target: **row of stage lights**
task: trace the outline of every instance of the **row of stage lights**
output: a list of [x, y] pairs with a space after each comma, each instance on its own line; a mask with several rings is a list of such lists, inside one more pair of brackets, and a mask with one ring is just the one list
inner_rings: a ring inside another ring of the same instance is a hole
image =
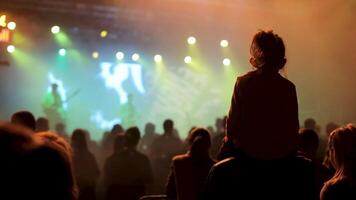
[[[120, 61], [124, 60], [125, 56], [124, 52], [118, 51], [115, 55], [116, 59]], [[193, 36], [191, 36], [187, 38], [187, 43], [190, 45], [195, 45], [197, 41], [197, 39]], [[161, 55], [157, 54], [153, 57], [153, 60], [157, 63], [159, 63], [163, 61], [163, 57]], [[131, 57], [132, 61], [137, 62], [140, 60], [140, 56], [137, 52], [131, 55]], [[51, 27], [51, 32], [54, 34], [58, 34], [60, 31], [60, 27], [56, 25]], [[219, 45], [223, 48], [227, 48], [229, 46], [229, 42], [226, 40], [221, 40]], [[184, 61], [187, 65], [193, 62], [193, 58], [191, 56], [188, 56], [184, 57]], [[227, 66], [231, 65], [231, 60], [228, 58], [224, 58], [222, 62], [223, 65]], [[15, 51], [15, 47], [14, 45], [10, 45], [6, 48], [9, 53], [13, 53]], [[65, 56], [66, 54], [66, 49], [62, 48], [58, 50], [58, 54], [61, 56]], [[107, 37], [109, 31], [103, 30], [100, 32], [100, 36], [103, 38]], [[99, 52], [95, 51], [91, 55], [93, 59], [98, 59], [99, 57]], [[12, 30], [16, 27], [16, 24], [12, 25], [9, 25], [15, 27]]]

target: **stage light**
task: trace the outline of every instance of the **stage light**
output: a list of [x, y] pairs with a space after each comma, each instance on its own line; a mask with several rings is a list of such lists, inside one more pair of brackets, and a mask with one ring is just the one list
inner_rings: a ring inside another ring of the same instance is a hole
[[154, 56], [154, 61], [157, 63], [162, 61], [162, 56], [158, 54]]
[[7, 25], [8, 29], [10, 30], [14, 30], [16, 27], [16, 23], [14, 22], [9, 22]]
[[190, 56], [186, 56], [184, 59], [184, 62], [188, 64], [192, 62], [192, 58]]
[[116, 56], [117, 60], [123, 60], [124, 58], [124, 53], [119, 51], [119, 52], [116, 53]]
[[140, 57], [139, 54], [135, 53], [132, 55], [132, 60], [134, 61], [138, 61]]
[[100, 33], [100, 35], [103, 39], [104, 38], [108, 35], [108, 31], [104, 30], [103, 29]]
[[99, 57], [99, 53], [96, 51], [95, 50], [92, 54], [92, 58], [97, 59]]
[[223, 65], [225, 66], [229, 66], [231, 64], [231, 60], [228, 58], [224, 58], [223, 61]]
[[187, 43], [190, 45], [194, 45], [196, 42], [196, 38], [192, 36], [190, 36], [189, 38], [188, 36]]
[[220, 42], [220, 46], [224, 48], [228, 47], [229, 43], [227, 40], [221, 40]]
[[56, 34], [60, 32], [60, 27], [56, 25], [54, 26], [52, 26], [51, 31], [53, 34]]
[[15, 50], [15, 46], [13, 45], [9, 45], [7, 46], [7, 50], [9, 53], [13, 53]]
[[58, 52], [60, 56], [65, 56], [66, 54], [66, 50], [63, 48], [61, 48], [61, 50], [60, 48]]

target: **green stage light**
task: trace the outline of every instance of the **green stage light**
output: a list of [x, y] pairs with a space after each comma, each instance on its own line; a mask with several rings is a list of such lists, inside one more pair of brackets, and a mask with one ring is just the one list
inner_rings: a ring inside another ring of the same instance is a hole
[[192, 36], [190, 36], [189, 38], [188, 36], [187, 43], [190, 45], [194, 45], [196, 42], [196, 38]]
[[157, 63], [162, 61], [162, 56], [158, 54], [154, 56], [154, 61]]
[[16, 27], [16, 23], [14, 22], [10, 22], [7, 24], [7, 28], [10, 30], [14, 30]]
[[108, 31], [104, 30], [103, 29], [100, 33], [100, 35], [103, 39], [104, 38], [108, 35]]
[[190, 64], [192, 62], [192, 58], [190, 56], [186, 56], [184, 59], [184, 61], [186, 64]]
[[135, 53], [132, 55], [132, 60], [134, 61], [138, 61], [140, 57], [139, 54]]
[[119, 51], [119, 52], [116, 53], [116, 56], [117, 60], [123, 60], [124, 58], [124, 53]]
[[228, 47], [229, 43], [227, 40], [221, 40], [220, 42], [220, 46], [224, 48]]
[[223, 65], [225, 66], [229, 66], [231, 64], [231, 60], [228, 58], [224, 58], [223, 61]]
[[60, 32], [60, 27], [56, 25], [54, 26], [52, 26], [51, 31], [53, 34], [56, 34]]
[[95, 50], [92, 54], [92, 58], [96, 59], [99, 58], [99, 53], [96, 51]]
[[58, 52], [60, 56], [65, 56], [66, 54], [66, 50], [63, 48], [61, 48], [61, 50], [60, 48]]
[[9, 45], [7, 46], [7, 50], [9, 53], [13, 53], [15, 50], [15, 46], [13, 45]]

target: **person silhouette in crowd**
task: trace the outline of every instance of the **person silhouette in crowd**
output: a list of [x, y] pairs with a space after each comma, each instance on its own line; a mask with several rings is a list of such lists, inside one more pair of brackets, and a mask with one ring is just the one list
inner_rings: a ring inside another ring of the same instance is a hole
[[60, 122], [61, 123], [57, 123], [55, 126], [55, 131], [58, 135], [62, 137], [68, 141], [69, 141], [69, 136], [66, 130], [66, 125], [64, 123]]
[[[111, 200], [123, 199], [128, 200], [136, 200], [145, 195], [146, 193], [147, 185], [153, 181], [153, 178], [151, 166], [149, 160], [147, 156], [137, 151], [137, 146], [140, 139], [140, 130], [136, 127], [132, 127], [127, 130], [124, 136], [125, 140], [123, 141], [120, 137], [115, 140], [115, 151], [113, 155], [108, 158], [104, 166], [105, 180], [107, 188], [107, 192], [106, 199]], [[125, 143], [126, 148], [122, 147]]]
[[349, 124], [346, 126], [335, 130], [330, 134], [329, 141], [329, 154], [330, 160], [333, 166], [336, 171], [333, 177], [325, 183], [320, 194], [320, 200], [347, 200], [356, 199], [356, 129], [354, 125]]
[[159, 136], [155, 131], [155, 126], [154, 124], [149, 122], [145, 126], [145, 133], [142, 138], [139, 145], [138, 149], [143, 153], [149, 156], [151, 156], [151, 150], [152, 142]]
[[74, 129], [71, 139], [71, 143], [73, 150], [73, 163], [75, 175], [79, 190], [79, 200], [95, 200], [96, 198], [95, 190], [97, 181], [99, 177], [99, 168], [95, 158], [93, 154], [89, 151], [87, 137], [87, 131], [82, 129]]
[[318, 135], [320, 132], [320, 128], [317, 124], [316, 120], [312, 118], [307, 118], [306, 120], [305, 118], [304, 124], [304, 128], [310, 129], [314, 130]]
[[15, 113], [14, 113], [11, 118], [11, 123], [22, 126], [31, 130], [31, 131], [35, 131], [36, 127], [36, 122], [35, 118], [31, 112], [27, 111], [20, 111]]
[[49, 120], [47, 118], [43, 117], [39, 117], [36, 121], [36, 132], [44, 132], [49, 131]]
[[209, 174], [204, 194], [204, 199], [317, 199], [317, 194], [314, 187], [313, 167], [311, 161], [303, 157], [296, 155], [297, 149], [299, 124], [298, 117], [298, 107], [296, 91], [294, 84], [279, 74], [280, 70], [284, 68], [286, 63], [284, 42], [281, 37], [271, 31], [259, 31], [253, 38], [250, 51], [251, 56], [250, 61], [255, 70], [237, 78], [232, 97], [230, 109], [226, 125], [227, 131], [223, 148], [224, 154], [233, 156], [220, 162], [213, 166]]
[[42, 132], [36, 134], [33, 136], [40, 146], [31, 151], [29, 158], [29, 165], [27, 166], [31, 171], [28, 178], [31, 181], [27, 184], [34, 188], [40, 189], [41, 193], [35, 198], [26, 198], [29, 199], [33, 199], [74, 200], [78, 199], [78, 191], [74, 176], [72, 160], [72, 150], [70, 146], [63, 138], [52, 132]]
[[315, 187], [318, 194], [323, 186], [324, 182], [331, 178], [332, 174], [330, 174], [329, 170], [322, 164], [321, 160], [317, 160], [317, 152], [319, 144], [319, 138], [317, 133], [312, 129], [306, 129], [304, 128], [299, 130], [299, 138], [298, 153], [303, 156], [309, 159], [313, 162], [314, 169]]
[[102, 158], [105, 159], [110, 155], [112, 154], [113, 150], [113, 146], [115, 137], [120, 134], [123, 134], [124, 132], [124, 128], [119, 124], [115, 124], [110, 132], [104, 135], [101, 146], [102, 150]]
[[185, 154], [175, 156], [172, 160], [171, 169], [166, 187], [166, 192], [168, 199], [189, 200], [196, 200], [201, 198], [201, 195], [205, 181], [210, 169], [215, 162], [211, 158], [209, 154], [209, 149], [211, 145], [210, 135], [209, 131], [203, 128], [195, 128], [191, 133], [188, 139], [189, 145], [189, 151]]
[[155, 177], [155, 181], [157, 193], [163, 193], [165, 185], [169, 171], [171, 159], [176, 155], [182, 152], [183, 144], [181, 140], [174, 133], [174, 122], [170, 119], [166, 119], [163, 124], [164, 133], [153, 141], [151, 148], [152, 150], [152, 158], [153, 166]]
[[213, 158], [217, 158], [220, 148], [223, 143], [223, 140], [225, 136], [225, 123], [224, 119], [218, 118], [217, 118], [215, 122], [215, 132], [212, 141], [211, 154]]

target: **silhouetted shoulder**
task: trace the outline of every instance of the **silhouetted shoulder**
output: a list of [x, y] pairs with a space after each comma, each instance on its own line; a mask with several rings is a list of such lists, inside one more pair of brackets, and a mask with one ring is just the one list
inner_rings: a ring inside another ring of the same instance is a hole
[[295, 85], [289, 80], [285, 78], [281, 75], [279, 73], [271, 72], [263, 72], [260, 70], [253, 70], [255, 71], [251, 71], [242, 76], [237, 77], [237, 81], [241, 84], [247, 83], [253, 80], [255, 80], [266, 75], [274, 78], [274, 80], [278, 81], [292, 88], [295, 88]]
[[228, 169], [230, 169], [236, 166], [237, 159], [233, 157], [229, 157], [231, 158], [227, 158], [213, 165], [212, 170], [224, 171]]
[[177, 162], [184, 160], [186, 160], [190, 158], [190, 156], [186, 154], [180, 154], [182, 155], [178, 155], [174, 156], [172, 160], [175, 161], [179, 161]]

